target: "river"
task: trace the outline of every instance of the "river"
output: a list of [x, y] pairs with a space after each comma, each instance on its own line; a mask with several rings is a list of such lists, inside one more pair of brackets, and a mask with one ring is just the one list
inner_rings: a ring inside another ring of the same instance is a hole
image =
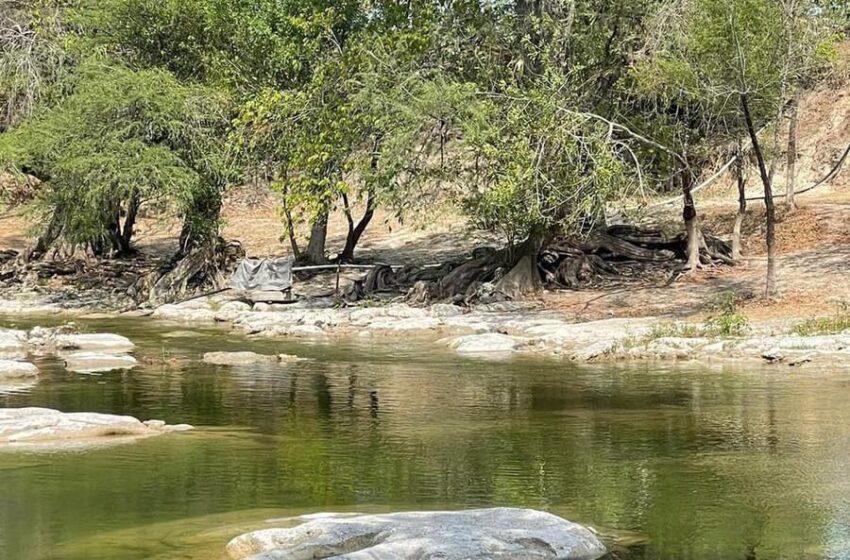
[[[85, 331], [121, 333], [136, 342], [139, 368], [93, 376], [68, 373], [55, 358], [35, 359], [42, 373], [38, 384], [21, 392], [0, 394], [1, 407], [40, 406], [63, 410], [114, 413], [196, 425], [198, 430], [97, 449], [43, 453], [0, 451], [0, 559], [16, 560], [224, 559], [224, 544], [238, 533], [263, 526], [264, 520], [321, 511], [388, 511], [509, 505], [543, 509], [598, 528], [619, 551], [618, 557], [651, 560], [850, 558], [850, 406], [850, 376], [811, 369], [636, 365], [579, 367], [551, 359], [526, 357], [503, 361], [462, 358], [433, 345], [385, 339], [357, 345], [249, 339], [220, 329], [191, 329], [139, 319], [80, 321]], [[210, 366], [199, 361], [204, 351], [243, 350], [296, 354], [311, 360], [286, 365]], [[6, 318], [0, 326], [23, 328], [50, 322]]]

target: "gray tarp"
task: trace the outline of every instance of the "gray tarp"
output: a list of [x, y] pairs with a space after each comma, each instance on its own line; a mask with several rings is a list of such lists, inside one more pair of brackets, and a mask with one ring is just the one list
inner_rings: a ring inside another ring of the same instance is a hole
[[253, 291], [282, 291], [292, 288], [292, 259], [243, 259], [230, 279], [231, 288], [238, 290]]

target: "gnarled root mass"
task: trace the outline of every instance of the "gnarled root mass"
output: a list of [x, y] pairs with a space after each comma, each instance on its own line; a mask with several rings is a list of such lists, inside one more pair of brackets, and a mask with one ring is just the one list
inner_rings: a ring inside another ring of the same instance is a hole
[[213, 290], [224, 287], [228, 273], [233, 272], [241, 259], [246, 255], [240, 243], [234, 241], [226, 242], [219, 238], [213, 243], [204, 245], [195, 249], [178, 259], [174, 259], [161, 268], [157, 273], [148, 276], [140, 281], [136, 296], [136, 301], [147, 301], [155, 305], [173, 302], [204, 290]]
[[[405, 292], [408, 303], [423, 304], [436, 301], [448, 301], [465, 304], [481, 301], [489, 302], [520, 298], [534, 288], [542, 286], [551, 289], [580, 289], [663, 275], [670, 277], [682, 270], [687, 260], [687, 240], [685, 234], [670, 236], [660, 230], [627, 225], [617, 225], [594, 233], [581, 240], [559, 239], [548, 243], [534, 255], [505, 249], [481, 248], [466, 260], [445, 263], [438, 267], [406, 267], [396, 271], [387, 266], [377, 267], [346, 291], [345, 299], [350, 302], [379, 293]], [[703, 265], [720, 265], [733, 264], [731, 244], [707, 232], [701, 232], [700, 260]]]

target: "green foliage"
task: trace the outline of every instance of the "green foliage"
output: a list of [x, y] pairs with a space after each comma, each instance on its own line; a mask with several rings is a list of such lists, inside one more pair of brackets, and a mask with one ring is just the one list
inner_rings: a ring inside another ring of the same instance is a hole
[[[34, 206], [55, 217], [68, 241], [88, 243], [110, 234], [137, 199], [152, 208], [176, 210], [184, 216], [182, 241], [207, 238], [216, 232], [223, 188], [234, 178], [267, 180], [281, 195], [287, 216], [306, 222], [341, 206], [348, 213], [357, 201], [386, 208], [400, 218], [420, 216], [437, 200], [458, 203], [476, 226], [501, 233], [509, 244], [559, 233], [579, 236], [603, 221], [607, 208], [621, 200], [672, 183], [685, 155], [694, 166], [709, 154], [714, 137], [724, 141], [742, 136], [738, 97], [746, 92], [759, 127], [773, 118], [790, 93], [819, 79], [837, 59], [834, 38], [843, 28], [844, 6], [830, 2], [755, 0], [642, 0], [608, 3], [597, 0], [444, 1], [436, 0], [24, 0], [0, 18], [0, 124], [20, 123], [36, 108], [35, 115], [0, 140], [5, 160], [46, 180]], [[226, 98], [237, 101], [232, 128]]]
[[71, 244], [81, 244], [97, 247], [112, 243], [121, 216], [128, 212], [131, 205], [146, 204], [188, 214], [194, 197], [226, 174], [224, 155], [216, 151], [217, 138], [226, 122], [223, 98], [210, 90], [180, 85], [169, 73], [159, 70], [136, 71], [92, 61], [79, 68], [68, 87], [73, 92], [56, 106], [40, 112], [21, 126], [2, 136], [0, 161], [43, 180], [32, 207], [46, 216], [42, 224]]
[[810, 319], [803, 322], [795, 326], [794, 332], [801, 336], [811, 336], [837, 334], [850, 331], [850, 303], [845, 301], [839, 303], [837, 311], [833, 314], [829, 316]]
[[675, 322], [663, 322], [654, 325], [650, 331], [643, 339], [644, 343], [654, 340], [671, 337], [676, 338], [699, 338], [707, 335], [706, 330], [704, 326], [687, 323]]
[[74, 58], [68, 51], [66, 43], [72, 31], [63, 19], [64, 11], [74, 2], [64, 2], [60, 0], [23, 0], [19, 2], [4, 2], [0, 11], [0, 133], [9, 126], [16, 124], [29, 115], [39, 103], [49, 102], [62, 93], [55, 86], [74, 66]]
[[705, 324], [705, 330], [717, 336], [739, 336], [745, 334], [749, 329], [749, 319], [743, 314], [739, 312], [737, 303], [738, 297], [736, 293], [730, 290], [722, 293], [711, 302], [710, 307], [715, 313], [707, 318]]
[[92, 43], [116, 52], [134, 64], [166, 68], [180, 78], [250, 90], [265, 86], [286, 87], [308, 80], [314, 64], [336, 42], [364, 23], [364, 14], [353, 0], [335, 1], [317, 0], [87, 0], [77, 12], [77, 19]]
[[587, 230], [603, 220], [607, 203], [629, 195], [638, 184], [624, 160], [629, 155], [626, 144], [614, 138], [610, 126], [592, 115], [573, 111], [570, 101], [557, 93], [563, 89], [553, 85], [545, 88], [524, 91], [510, 90], [504, 95], [492, 95], [485, 101], [479, 101], [479, 107], [464, 126], [459, 156], [462, 166], [462, 176], [471, 189], [466, 196], [466, 208], [480, 227], [502, 232], [510, 243], [547, 231], [575, 234]]

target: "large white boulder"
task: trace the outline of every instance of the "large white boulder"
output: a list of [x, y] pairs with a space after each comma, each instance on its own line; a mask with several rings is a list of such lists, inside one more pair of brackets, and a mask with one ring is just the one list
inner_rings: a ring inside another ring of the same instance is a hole
[[184, 425], [169, 426], [160, 421], [142, 422], [134, 417], [92, 413], [68, 413], [42, 408], [13, 408], [0, 410], [0, 448], [6, 445], [41, 444], [70, 442], [89, 443], [146, 437], [177, 431], [189, 430], [192, 426]]
[[28, 362], [13, 360], [0, 359], [0, 380], [18, 379], [25, 378], [36, 377], [38, 374], [38, 368], [34, 365]]
[[438, 558], [442, 560], [482, 560], [486, 559], [515, 560], [555, 559], [566, 560], [594, 560], [606, 554], [606, 548], [589, 529], [547, 513], [528, 509], [494, 508], [454, 512], [415, 512], [380, 515], [346, 516], [325, 515], [307, 517], [308, 521], [293, 528], [260, 530], [237, 537], [228, 544], [227, 551], [232, 560], [254, 560], [332, 558], [351, 560], [395, 560], [405, 558]]

